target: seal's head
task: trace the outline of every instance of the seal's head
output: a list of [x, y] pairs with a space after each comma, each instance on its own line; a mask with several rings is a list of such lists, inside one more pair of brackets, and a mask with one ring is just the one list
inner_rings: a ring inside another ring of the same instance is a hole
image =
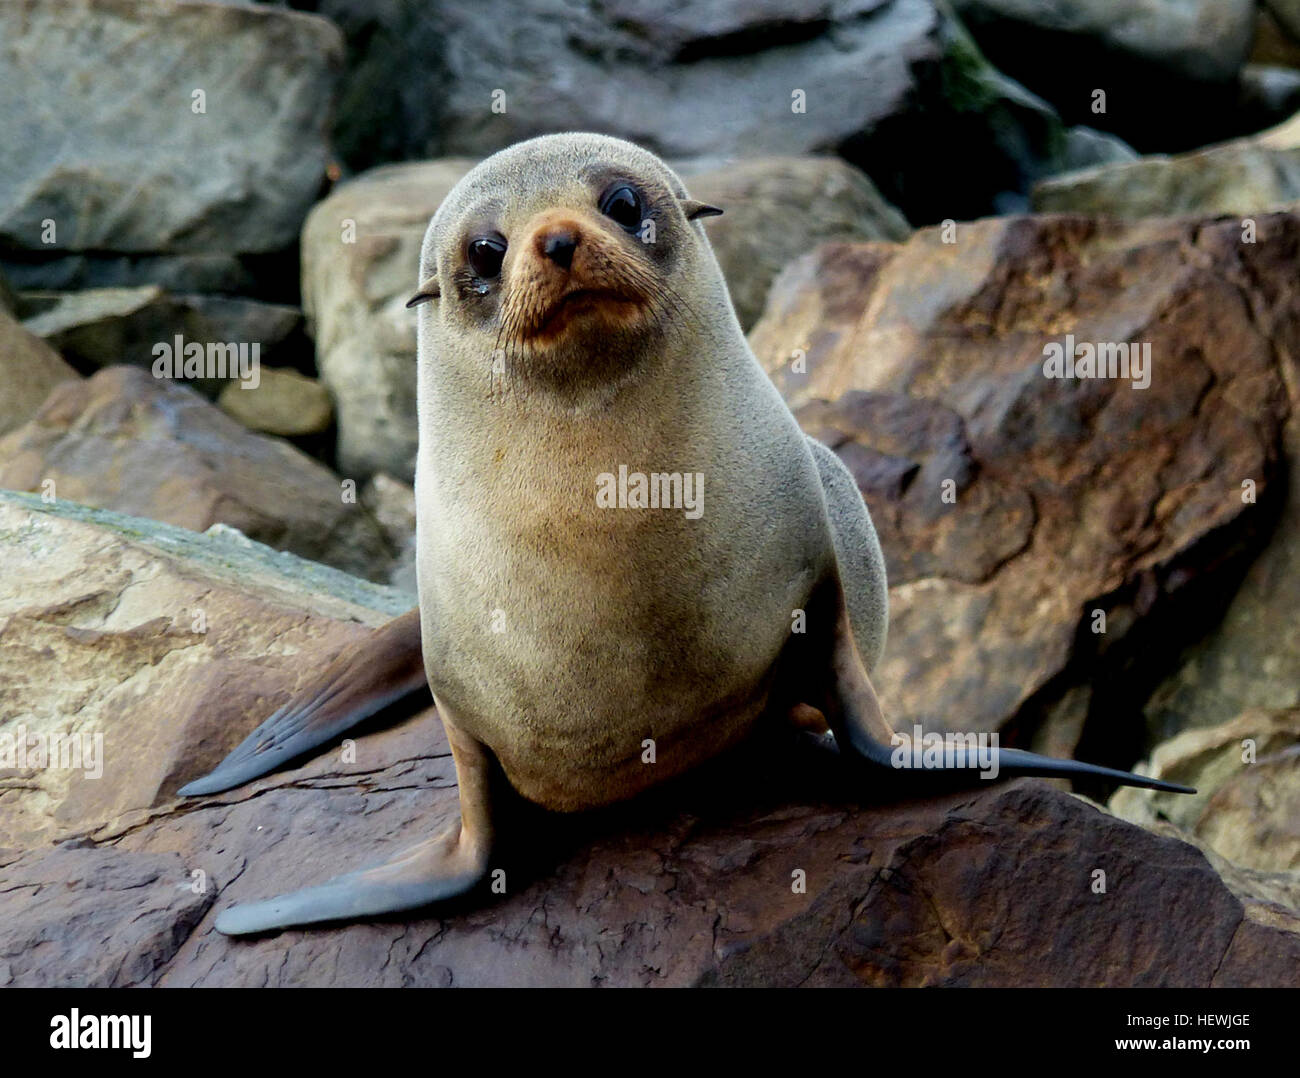
[[407, 306], [430, 305], [421, 327], [440, 363], [464, 364], [463, 375], [485, 377], [494, 364], [529, 379], [561, 388], [614, 381], [648, 358], [662, 353], [661, 339], [692, 317], [697, 299], [716, 306], [718, 296], [700, 297], [681, 283], [705, 276], [726, 292], [701, 227], [691, 222], [722, 211], [689, 199], [681, 180], [654, 155], [623, 140], [592, 134], [547, 135], [519, 143], [484, 160], [457, 183], [432, 219], [422, 248], [420, 289]]

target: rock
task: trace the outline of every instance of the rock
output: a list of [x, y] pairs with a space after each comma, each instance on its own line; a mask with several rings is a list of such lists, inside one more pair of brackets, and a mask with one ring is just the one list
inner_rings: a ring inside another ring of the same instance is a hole
[[[886, 197], [914, 221], [987, 213], [994, 196], [1009, 187], [1028, 190], [1020, 175], [1028, 159], [1050, 153], [1059, 125], [973, 51], [955, 45], [961, 27], [930, 0], [794, 0], [790, 2], [663, 5], [647, 0], [613, 0], [597, 5], [541, 0], [521, 6], [505, 0], [485, 0], [471, 8], [442, 0], [396, 0], [379, 6], [357, 0], [317, 0], [317, 9], [337, 20], [348, 35], [350, 71], [339, 113], [340, 152], [357, 171], [387, 160], [463, 155], [479, 158], [529, 136], [563, 129], [620, 133], [668, 158], [842, 153], [870, 174]], [[935, 166], [946, 172], [955, 158], [965, 160], [961, 189], [934, 181]]]
[[339, 649], [359, 634], [410, 607], [407, 598], [393, 591], [258, 544], [222, 525], [202, 536], [168, 524], [0, 491], [0, 526], [10, 570], [0, 582], [0, 682], [0, 751], [17, 748], [18, 730], [26, 730], [32, 749], [53, 734], [85, 735], [80, 767], [30, 767], [0, 771], [0, 845], [31, 850], [73, 837], [85, 829], [114, 824], [130, 827], [167, 802], [189, 776], [216, 765], [250, 727], [284, 701], [317, 669], [295, 658], [306, 648]]
[[1177, 71], [1193, 78], [1210, 81], [1230, 81], [1245, 60], [1250, 48], [1255, 4], [1248, 0], [1033, 0], [951, 0], [956, 11], [972, 29], [997, 26], [1030, 39], [1036, 33], [1045, 41], [1049, 35], [1070, 34], [1095, 41], [1119, 56]]
[[[302, 333], [303, 316], [298, 308], [222, 295], [171, 295], [151, 284], [133, 289], [89, 289], [75, 293], [19, 293], [18, 302], [25, 328], [54, 346], [87, 373], [124, 363], [153, 370], [160, 358], [174, 364], [185, 358], [186, 347], [196, 343], [204, 348], [204, 374], [193, 378], [173, 376], [214, 397], [235, 377], [242, 384], [252, 385], [262, 364], [271, 358], [278, 363], [302, 361], [307, 345]], [[161, 346], [168, 348], [165, 355], [156, 350]]]
[[43, 258], [34, 253], [0, 252], [0, 267], [20, 291], [68, 292], [105, 288], [130, 288], [153, 285], [170, 292], [263, 294], [275, 292], [248, 264], [258, 260], [225, 254], [136, 255], [72, 254]]
[[[281, 250], [292, 243], [324, 177], [332, 97], [342, 58], [342, 35], [327, 19], [276, 8], [208, 2], [20, 0], [0, 6], [0, 84], [23, 86], [24, 109], [6, 111], [0, 142], [23, 149], [0, 160], [0, 244], [34, 251], [195, 252], [207, 255]], [[54, 243], [43, 238], [47, 220], [55, 225]]]
[[1273, 18], [1290, 38], [1294, 41], [1300, 42], [1300, 0], [1263, 0], [1262, 6]]
[[[546, 0], [524, 6], [489, 0], [472, 9], [441, 3], [396, 2], [375, 13], [353, 0], [323, 0], [318, 9], [336, 18], [367, 53], [353, 53], [360, 86], [340, 107], [340, 143], [346, 155], [371, 141], [375, 115], [386, 115], [406, 139], [387, 151], [407, 157], [432, 153], [483, 156], [513, 142], [548, 130], [601, 130], [621, 132], [667, 156], [798, 153], [827, 148], [901, 110], [918, 85], [917, 65], [932, 67], [938, 60], [937, 15], [929, 0], [853, 0], [834, 9], [822, 0], [802, 0], [781, 6], [685, 5], [670, 14], [647, 0], [623, 0], [585, 9]], [[792, 90], [803, 89], [811, 104], [804, 113], [791, 112]], [[505, 108], [492, 110], [496, 88], [505, 92]], [[424, 65], [394, 61], [394, 54], [424, 58]]]
[[77, 379], [77, 374], [49, 345], [23, 328], [4, 307], [0, 305], [0, 384], [5, 388], [0, 395], [0, 436], [31, 420], [53, 388], [62, 382]]
[[1175, 214], [1219, 214], [1248, 215], [1280, 208], [1300, 200], [1300, 113], [1284, 124], [1255, 136], [1177, 156], [1155, 155], [1098, 167], [1040, 181], [1033, 190], [1034, 208], [1046, 212], [1082, 212], [1134, 218]]
[[1156, 744], [1186, 729], [1216, 726], [1248, 709], [1278, 709], [1300, 706], [1300, 627], [1294, 614], [1300, 603], [1300, 466], [1300, 417], [1293, 413], [1284, 427], [1285, 456], [1289, 463], [1284, 494], [1268, 544], [1246, 571], [1238, 587], [1224, 594], [1211, 613], [1214, 628], [1181, 655], [1177, 666], [1155, 689], [1145, 707], [1149, 741]]
[[1099, 165], [1135, 160], [1139, 155], [1127, 143], [1113, 135], [1082, 125], [1077, 125], [1066, 130], [1066, 145], [1060, 161], [1062, 171], [1071, 171]]
[[[1254, 0], [952, 0], [954, 9], [994, 66], [1051, 102], [1067, 123], [1101, 126], [1145, 150], [1184, 149], [1242, 133], [1231, 91], [1251, 49], [1256, 13]], [[1104, 102], [1093, 96], [1099, 88], [1105, 92]]]
[[[213, 344], [247, 346], [247, 356], [257, 364], [295, 351], [294, 333], [300, 328], [302, 317], [298, 308], [235, 297], [167, 294], [155, 285], [135, 288], [97, 289], [67, 293], [23, 292], [18, 298], [26, 329], [47, 341], [85, 371], [127, 363], [152, 370], [159, 355], [158, 345], [166, 345], [174, 359], [178, 335], [184, 344], [198, 343], [206, 349]], [[211, 374], [193, 380], [203, 391], [215, 394], [230, 378]], [[250, 380], [241, 361], [238, 377]]]
[[417, 603], [416, 554], [416, 513], [414, 488], [383, 473], [378, 473], [367, 482], [361, 493], [362, 504], [370, 511], [383, 531], [389, 547], [398, 552], [387, 582], [411, 597], [412, 606]]
[[448, 192], [475, 162], [458, 159], [382, 168], [341, 186], [313, 208], [302, 234], [302, 292], [309, 333], [314, 337], [320, 378], [333, 398], [338, 426], [338, 464], [345, 475], [364, 477], [382, 470], [409, 481], [413, 478], [416, 447], [415, 374], [416, 317], [404, 305], [418, 284], [419, 249], [430, 219]]
[[217, 406], [251, 430], [287, 437], [296, 437], [324, 432], [332, 423], [332, 408], [328, 393], [320, 383], [293, 370], [262, 367], [258, 384], [254, 387], [248, 382], [230, 382], [222, 389]]
[[332, 472], [285, 442], [253, 433], [185, 387], [158, 380], [136, 367], [107, 368], [88, 380], [60, 385], [30, 422], [0, 439], [0, 488], [52, 493], [59, 499], [141, 516], [202, 532], [217, 522], [228, 524], [259, 541], [368, 576], [383, 578], [393, 557], [375, 521], [362, 506], [345, 500], [347, 491]]
[[1300, 709], [1269, 711], [1256, 708], [1217, 726], [1187, 731], [1156, 747], [1148, 772], [1197, 787], [1194, 798], [1123, 789], [1111, 798], [1111, 810], [1123, 818], [1148, 827], [1159, 819], [1167, 820], [1236, 865], [1271, 873], [1290, 873], [1300, 885], [1300, 753]]
[[[835, 448], [858, 478], [882, 539], [891, 583], [891, 636], [875, 682], [893, 723], [1001, 730], [1006, 738], [1076, 751], [1079, 757], [1127, 767], [1147, 751], [1141, 705], [1177, 664], [1180, 650], [1209, 631], [1245, 567], [1266, 541], [1282, 497], [1283, 418], [1294, 408], [1280, 364], [1300, 332], [1300, 294], [1293, 267], [1300, 217], [1260, 217], [1257, 243], [1243, 245], [1237, 221], [1134, 222], [1068, 217], [1000, 219], [918, 232], [905, 244], [826, 245], [788, 266], [774, 285], [764, 317], [749, 336], [757, 354], [807, 429]], [[1149, 344], [1149, 387], [1133, 388], [1134, 380], [1045, 378], [1045, 350], [1070, 334], [1079, 342]], [[1243, 500], [1244, 480], [1254, 483], [1255, 502]]]
[[[0, 866], [5, 882], [0, 923], [0, 971], [7, 971], [0, 984], [47, 988], [122, 987], [152, 983], [212, 904], [214, 891], [195, 892], [181, 857], [175, 853], [135, 854], [72, 845], [28, 854]], [[133, 906], [136, 915], [124, 921], [120, 910]]]
[[[382, 858], [455, 819], [455, 776], [442, 727], [431, 707], [357, 729], [347, 755], [330, 746], [302, 764], [217, 796], [176, 801], [174, 790], [209, 767], [338, 650], [406, 604], [402, 596], [251, 542], [222, 526], [205, 535], [32, 496], [0, 493], [0, 532], [9, 558], [0, 590], [0, 736], [104, 735], [99, 779], [72, 767], [0, 772], [0, 966], [17, 985], [855, 985], [1298, 985], [1300, 921], [1289, 907], [1237, 895], [1194, 847], [1119, 820], [1033, 780], [917, 799], [881, 784], [867, 795], [832, 758], [762, 739], [684, 779], [609, 811], [560, 818], [506, 802], [500, 855], [509, 883], [505, 897], [480, 896], [437, 911], [235, 942], [214, 932], [214, 914], [228, 904], [317, 880], [340, 867]], [[1093, 893], [1096, 869], [1106, 872], [1106, 895]], [[791, 888], [794, 871], [803, 870], [806, 893]]]
[[772, 280], [787, 262], [821, 242], [832, 240], [904, 239], [912, 232], [905, 218], [882, 198], [865, 173], [833, 157], [773, 157], [739, 160], [696, 171], [687, 166], [681, 173], [693, 197], [725, 209], [724, 216], [706, 222], [706, 232], [723, 271], [742, 327], [748, 329], [760, 315]]
[[[380, 470], [409, 481], [413, 476], [417, 439], [415, 405], [416, 317], [404, 304], [415, 289], [420, 246], [429, 220], [449, 190], [473, 164], [467, 159], [382, 167], [340, 187], [313, 210], [303, 234], [303, 296], [322, 380], [332, 395], [338, 415], [338, 460], [345, 475], [366, 476]], [[682, 167], [693, 196], [724, 206], [726, 213], [705, 225], [744, 325], [756, 318], [772, 279], [788, 259], [827, 238], [904, 238], [911, 230], [899, 213], [882, 200], [869, 180], [858, 170], [832, 158], [777, 158], [721, 162], [715, 159]]]
[[17, 310], [17, 297], [7, 278], [0, 272], [0, 314], [15, 315]]
[[1257, 14], [1251, 58], [1252, 63], [1300, 67], [1300, 36], [1294, 37], [1286, 32], [1267, 6], [1262, 4]]
[[1300, 112], [1300, 70], [1287, 66], [1249, 64], [1242, 70], [1238, 109], [1250, 118], [1250, 126], [1256, 130], [1277, 125]]
[[[879, 168], [879, 161], [889, 162], [896, 176], [902, 165], [907, 172], [891, 184], [887, 174], [879, 179], [883, 189], [912, 219], [929, 223], [939, 220], [975, 218], [991, 211], [1002, 214], [1028, 210], [1027, 193], [1034, 179], [1060, 171], [1069, 141], [1056, 112], [1046, 102], [990, 64], [976, 42], [942, 4], [939, 34], [943, 53], [938, 76], [952, 122], [921, 107], [887, 121], [864, 158], [846, 152], [865, 168]], [[972, 183], [952, 184], [950, 174], [952, 160], [972, 161], [992, 148], [993, 152], [971, 178]]]
[[[844, 986], [1297, 984], [1300, 920], [1280, 909], [1273, 924], [1256, 922], [1261, 906], [1236, 899], [1195, 848], [1122, 823], [1062, 793], [1028, 784], [900, 806], [869, 806], [816, 795], [833, 780], [824, 770], [787, 784], [791, 765], [769, 757], [762, 784], [738, 767], [714, 773], [729, 782], [721, 799], [697, 781], [605, 816], [525, 834], [546, 859], [525, 876], [503, 901], [477, 901], [436, 918], [416, 913], [400, 921], [303, 932], [232, 945], [201, 924], [156, 983], [164, 986], [245, 984], [523, 986], [684, 986], [689, 985]], [[240, 873], [214, 906], [319, 879], [321, 866], [356, 856], [355, 828], [400, 834], [375, 855], [454, 819], [454, 790], [436, 790], [437, 807], [421, 807], [390, 766], [367, 792], [326, 785], [328, 772], [306, 769], [291, 793], [280, 780], [258, 800], [217, 803], [178, 820], [169, 833], [220, 881]], [[1090, 873], [1100, 867], [1112, 883], [1104, 899], [1090, 893]], [[157, 844], [147, 833], [125, 836], [119, 844], [143, 850]], [[807, 894], [791, 894], [793, 870], [806, 872]], [[292, 796], [296, 818], [292, 832], [283, 819]], [[304, 856], [305, 827], [321, 830]]]

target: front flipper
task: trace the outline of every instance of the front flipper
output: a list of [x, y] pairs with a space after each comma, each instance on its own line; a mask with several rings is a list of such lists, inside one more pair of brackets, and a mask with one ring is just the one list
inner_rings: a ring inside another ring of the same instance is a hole
[[[909, 741], [896, 734], [885, 720], [875, 692], [854, 640], [846, 608], [840, 591], [831, 656], [832, 684], [824, 701], [824, 710], [837, 740], [853, 755], [864, 761], [894, 770], [897, 766], [894, 753], [900, 749], [911, 758]], [[1125, 785], [1176, 793], [1196, 793], [1192, 788], [1128, 772], [1073, 760], [1057, 759], [1022, 750], [990, 747], [993, 758], [978, 763], [973, 753], [965, 759], [965, 766], [979, 774], [986, 762], [994, 765], [987, 769], [993, 774], [1050, 777], [1092, 776], [1111, 780]]]
[[482, 878], [486, 866], [472, 849], [464, 849], [457, 828], [404, 851], [395, 860], [367, 870], [345, 874], [320, 885], [310, 887], [275, 898], [237, 905], [223, 911], [214, 922], [218, 931], [228, 935], [242, 935], [331, 920], [351, 919], [413, 909], [467, 892]]
[[224, 910], [215, 921], [216, 930], [228, 935], [245, 935], [294, 926], [409, 910], [468, 892], [486, 875], [492, 840], [490, 792], [490, 760], [484, 747], [443, 718], [455, 762], [459, 787], [461, 825], [414, 846], [381, 865], [335, 877], [329, 881], [274, 898], [238, 905]]
[[426, 685], [421, 649], [420, 619], [418, 607], [379, 628], [356, 647], [347, 650], [326, 667], [302, 695], [274, 712], [226, 757], [213, 772], [182, 787], [178, 794], [185, 796], [216, 793], [241, 785], [324, 743], [392, 703]]

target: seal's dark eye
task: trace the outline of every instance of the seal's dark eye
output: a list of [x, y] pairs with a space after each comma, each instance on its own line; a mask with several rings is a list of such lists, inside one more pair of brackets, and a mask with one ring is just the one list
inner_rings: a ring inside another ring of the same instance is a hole
[[481, 237], [473, 240], [468, 244], [467, 257], [471, 269], [477, 277], [485, 279], [495, 278], [500, 272], [507, 245], [503, 238]]
[[633, 187], [621, 184], [609, 192], [601, 199], [600, 211], [626, 229], [633, 230], [640, 228], [644, 214], [644, 207], [640, 196]]

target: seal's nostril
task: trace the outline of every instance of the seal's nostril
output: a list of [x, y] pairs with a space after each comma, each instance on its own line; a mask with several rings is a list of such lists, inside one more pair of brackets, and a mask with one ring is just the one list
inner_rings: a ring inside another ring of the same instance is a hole
[[542, 237], [540, 246], [543, 254], [557, 265], [566, 270], [570, 268], [575, 250], [578, 245], [578, 238], [573, 232], [566, 230], [558, 230], [549, 233]]

